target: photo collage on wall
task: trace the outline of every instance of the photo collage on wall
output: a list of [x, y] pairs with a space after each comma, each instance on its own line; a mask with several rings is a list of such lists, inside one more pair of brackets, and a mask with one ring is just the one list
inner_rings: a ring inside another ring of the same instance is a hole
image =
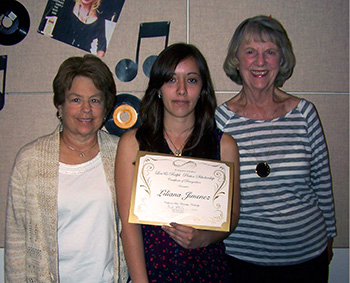
[[38, 29], [38, 33], [42, 34], [91, 53], [100, 57], [104, 57], [106, 51], [125, 1], [126, 0], [48, 0], [47, 4]]
[[[104, 57], [107, 51], [109, 43], [126, 0], [48, 0], [37, 31], [40, 34], [70, 45], [100, 57]], [[165, 47], [168, 45], [170, 21], [162, 21], [158, 22], [145, 22], [139, 23], [139, 31], [137, 39], [136, 54], [136, 59], [124, 58], [118, 62], [115, 68], [115, 74], [120, 81], [129, 82], [133, 80], [138, 74], [139, 62], [139, 55], [142, 38], [164, 37]], [[105, 123], [105, 127], [109, 133], [121, 136], [125, 131], [139, 126], [138, 110], [140, 102], [139, 98], [130, 94], [125, 93], [117, 95], [115, 106]], [[150, 71], [153, 64], [157, 57], [156, 55], [150, 55], [142, 65], [145, 76], [149, 77]]]

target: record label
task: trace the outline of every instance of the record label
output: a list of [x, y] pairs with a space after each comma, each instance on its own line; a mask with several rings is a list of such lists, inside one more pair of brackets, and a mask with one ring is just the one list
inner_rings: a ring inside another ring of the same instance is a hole
[[140, 103], [140, 99], [132, 94], [120, 94], [116, 96], [115, 106], [106, 122], [105, 127], [109, 133], [120, 136], [125, 132], [130, 129], [140, 126], [140, 122], [138, 116], [138, 111]]
[[30, 25], [30, 18], [28, 12], [24, 6], [20, 3], [16, 1], [6, 1], [5, 3], [1, 3], [0, 10], [0, 44], [5, 45], [13, 45], [18, 43], [24, 39], [28, 33]]
[[115, 124], [119, 127], [123, 129], [127, 129], [133, 127], [137, 121], [137, 117], [138, 113], [136, 111], [132, 106], [125, 104], [126, 105], [121, 105], [116, 108], [113, 113], [113, 120]]

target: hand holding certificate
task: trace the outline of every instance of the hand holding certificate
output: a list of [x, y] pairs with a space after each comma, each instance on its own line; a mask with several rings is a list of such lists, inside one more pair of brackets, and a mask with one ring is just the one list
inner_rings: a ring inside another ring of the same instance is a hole
[[136, 167], [134, 178], [129, 217], [129, 222], [157, 225], [169, 224], [171, 222], [175, 222], [191, 226], [198, 229], [214, 230], [228, 232], [230, 228], [233, 191], [233, 163], [196, 158], [184, 157], [176, 157], [171, 155], [157, 154], [148, 152], [140, 151], [137, 156]]

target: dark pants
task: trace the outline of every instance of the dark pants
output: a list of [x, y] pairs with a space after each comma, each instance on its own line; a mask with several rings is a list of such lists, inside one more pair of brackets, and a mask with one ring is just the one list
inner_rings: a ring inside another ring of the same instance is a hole
[[239, 283], [312, 283], [328, 283], [328, 262], [327, 249], [319, 256], [306, 262], [300, 264], [285, 266], [262, 266], [249, 263], [230, 256], [227, 256], [229, 263], [231, 274], [232, 282]]

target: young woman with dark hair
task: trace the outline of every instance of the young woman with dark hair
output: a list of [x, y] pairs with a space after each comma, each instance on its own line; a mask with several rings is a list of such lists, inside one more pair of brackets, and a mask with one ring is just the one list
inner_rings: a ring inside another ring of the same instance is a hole
[[239, 160], [237, 147], [233, 138], [217, 130], [214, 117], [216, 102], [215, 95], [207, 64], [202, 54], [192, 45], [179, 43], [170, 46], [161, 52], [154, 64], [151, 71], [148, 87], [140, 105], [139, 114], [142, 124], [140, 128], [127, 131], [122, 137], [120, 141], [116, 159], [116, 182], [118, 206], [122, 221], [122, 230], [121, 237], [132, 282], [166, 282], [170, 280], [174, 282], [229, 282], [227, 264], [225, 260], [225, 252], [223, 240], [229, 233], [196, 229], [192, 227], [175, 223], [165, 226], [142, 225], [129, 223], [128, 218], [133, 177], [137, 152], [141, 150], [168, 154], [197, 157], [234, 162], [235, 164], [233, 189], [234, 194], [231, 229], [233, 230], [238, 221], [240, 196], [239, 191]]

